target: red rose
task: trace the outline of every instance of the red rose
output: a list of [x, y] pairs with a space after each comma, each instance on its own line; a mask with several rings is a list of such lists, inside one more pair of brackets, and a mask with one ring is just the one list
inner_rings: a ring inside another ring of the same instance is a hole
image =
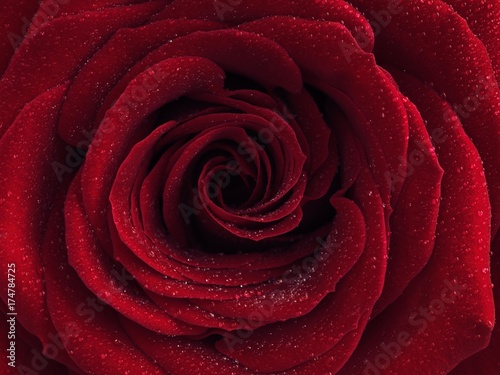
[[5, 2], [0, 6], [3, 37], [0, 52], [0, 206], [3, 373], [40, 374], [447, 374], [500, 374], [500, 334], [495, 322], [493, 283], [500, 283], [499, 229], [500, 219], [500, 47], [500, 3], [496, 1], [303, 0], [299, 1], [226, 0], [127, 1], [34, 0]]

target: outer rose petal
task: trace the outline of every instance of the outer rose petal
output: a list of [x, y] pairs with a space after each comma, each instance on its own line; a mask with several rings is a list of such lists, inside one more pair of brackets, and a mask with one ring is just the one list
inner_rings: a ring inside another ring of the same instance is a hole
[[210, 0], [176, 0], [168, 7], [153, 18], [154, 20], [168, 18], [191, 18], [225, 22], [231, 24], [237, 24], [273, 16], [287, 16], [307, 19], [331, 21], [344, 24], [352, 33], [360, 32], [365, 36], [363, 43], [363, 50], [369, 52], [373, 49], [374, 39], [371, 27], [352, 5], [342, 0], [328, 0], [319, 2], [315, 0], [277, 0], [270, 2], [263, 0], [242, 1], [237, 7], [225, 7]]
[[[385, 370], [387, 374], [401, 374], [409, 369], [417, 357], [421, 367], [432, 373], [447, 373], [461, 361], [488, 344], [494, 320], [494, 309], [489, 270], [490, 209], [484, 174], [478, 152], [457, 121], [451, 123], [443, 121], [442, 114], [450, 107], [431, 90], [415, 79], [401, 72], [395, 77], [405, 94], [420, 108], [423, 118], [428, 121], [427, 126], [429, 132], [441, 128], [449, 137], [435, 148], [438, 158], [445, 173], [442, 182], [442, 195], [435, 246], [432, 257], [422, 272], [415, 278], [402, 296], [371, 323], [355, 353], [339, 374], [348, 375], [360, 372], [375, 364]], [[405, 333], [405, 342], [411, 341], [396, 358], [380, 362], [383, 345], [398, 343], [401, 332]], [[429, 308], [438, 309], [427, 319], [422, 316]], [[454, 289], [455, 295], [449, 289]]]
[[[125, 7], [145, 2], [145, 0], [94, 0], [91, 2], [84, 0], [69, 0], [57, 1], [59, 7], [55, 6], [51, 0], [42, 0], [40, 3], [40, 11], [43, 11], [51, 17], [57, 18], [59, 17], [93, 11], [102, 10], [108, 8], [121, 7], [119, 6]], [[172, 0], [163, 0], [162, 4], [168, 4]], [[51, 13], [55, 13], [52, 17]]]
[[[40, 256], [40, 250], [51, 206], [57, 190], [60, 186], [51, 164], [63, 160], [64, 144], [57, 136], [57, 132], [53, 125], [58, 113], [67, 85], [61, 85], [42, 94], [26, 105], [7, 132], [0, 140], [0, 231], [1, 235], [0, 264], [7, 271], [7, 263], [15, 263], [17, 268], [16, 277], [16, 287], [19, 292], [15, 297], [19, 320], [27, 330], [46, 342], [48, 332], [51, 328], [45, 305], [42, 262]], [[1, 279], [2, 300], [7, 298], [7, 277]]]
[[87, 220], [83, 208], [79, 179], [81, 175], [77, 175], [73, 181], [67, 196], [65, 205], [66, 231], [66, 243], [69, 263], [76, 271], [81, 279], [90, 290], [121, 313], [130, 318], [141, 323], [148, 328], [167, 335], [200, 334], [205, 330], [186, 325], [174, 319], [160, 309], [153, 303], [140, 291], [135, 291], [133, 285], [124, 285], [119, 283], [113, 273], [113, 263], [103, 252], [96, 239], [95, 234]]
[[[158, 24], [117, 33], [111, 44], [101, 47], [117, 28], [139, 26], [171, 1], [145, 2], [136, 6], [118, 7], [143, 0], [75, 0], [63, 6], [39, 28], [33, 26], [0, 83], [0, 96], [8, 104], [0, 111], [0, 134], [7, 132], [0, 142], [0, 172], [7, 177], [11, 168], [36, 171], [30, 177], [6, 179], [4, 201], [0, 200], [0, 224], [8, 227], [9, 246], [31, 248], [30, 274], [22, 274], [22, 283], [31, 293], [21, 296], [21, 304], [37, 309], [34, 322], [20, 315], [43, 342], [48, 332], [54, 330], [43, 297], [41, 258], [39, 253], [56, 184], [43, 181], [51, 160], [61, 160], [65, 153], [50, 120], [56, 117], [66, 85], [50, 88], [74, 77], [96, 49], [100, 49], [81, 76], [83, 85], [76, 86], [60, 129], [64, 137], [76, 144], [79, 131], [99, 125], [103, 117], [122, 124], [123, 114], [113, 106], [115, 100], [127, 104], [127, 95], [149, 67], [167, 58], [192, 54], [211, 59], [224, 70], [250, 75], [260, 83], [280, 81], [279, 86], [298, 92], [302, 80], [336, 101], [355, 126], [360, 141], [343, 133], [338, 137], [342, 173], [336, 182], [341, 186], [330, 203], [345, 193], [359, 204], [367, 221], [368, 246], [349, 274], [308, 314], [298, 319], [259, 328], [235, 353], [220, 342], [174, 338], [154, 333], [107, 307], [88, 322], [83, 320], [79, 303], [99, 293], [110, 279], [108, 255], [126, 263], [158, 308], [145, 296], [146, 310], [155, 312], [146, 326], [161, 332], [209, 334], [201, 326], [234, 329], [236, 320], [214, 314], [208, 307], [218, 306], [217, 312], [238, 316], [243, 303], [230, 304], [237, 289], [224, 282], [236, 265], [244, 293], [288, 261], [298, 259], [308, 248], [308, 243], [263, 257], [240, 255], [222, 257], [187, 254], [159, 238], [151, 238], [147, 245], [161, 252], [173, 279], [164, 279], [164, 265], [138, 261], [135, 253], [122, 242], [124, 233], [114, 224], [107, 197], [119, 166], [134, 143], [142, 139], [155, 124], [147, 116], [164, 98], [156, 92], [127, 117], [130, 121], [92, 146], [82, 174], [78, 174], [67, 200], [67, 222], [62, 215], [64, 192], [53, 210], [42, 254], [48, 268], [45, 273], [50, 317], [61, 334], [75, 321], [80, 333], [66, 338], [68, 353], [85, 372], [111, 374], [127, 371], [178, 375], [216, 373], [249, 375], [257, 370], [299, 375], [335, 373], [350, 375], [366, 370], [364, 359], [376, 363], [380, 341], [398, 340], [401, 330], [411, 331], [411, 345], [391, 361], [387, 373], [403, 374], [414, 366], [415, 358], [423, 359], [426, 371], [448, 372], [461, 360], [487, 344], [493, 320], [487, 249], [500, 224], [500, 175], [496, 169], [500, 158], [500, 93], [492, 76], [499, 73], [498, 25], [492, 23], [500, 17], [499, 1], [495, 0], [488, 17], [479, 17], [471, 5], [450, 0], [484, 44], [479, 42], [456, 13], [439, 0], [409, 0], [403, 5], [411, 10], [397, 13], [378, 37], [376, 58], [432, 83], [437, 92], [455, 105], [479, 96], [471, 91], [484, 82], [492, 86], [478, 107], [462, 116], [467, 138], [457, 118], [444, 119], [449, 138], [437, 147], [445, 172], [442, 209], [437, 217], [439, 182], [443, 173], [429, 147], [421, 119], [412, 104], [401, 100], [397, 87], [372, 60], [373, 35], [367, 21], [349, 4], [342, 1], [249, 1], [222, 11], [213, 1], [176, 0], [153, 18]], [[294, 199], [295, 205], [306, 190], [307, 200], [328, 191], [337, 160], [327, 167], [328, 153], [335, 152], [335, 137], [322, 139], [321, 150], [314, 150], [314, 141], [292, 124], [301, 148], [308, 157]], [[166, 18], [184, 16], [235, 24], [252, 21], [239, 27], [262, 36], [232, 30], [183, 36], [134, 63], [171, 36], [158, 34]], [[432, 304], [445, 276], [471, 289], [457, 288], [465, 306], [446, 305], [441, 324], [432, 325], [430, 318], [423, 330], [415, 333], [415, 325], [405, 320], [416, 306]], [[394, 74], [417, 104], [428, 123], [429, 132], [443, 127], [442, 116], [454, 112], [431, 90], [394, 69]], [[87, 32], [87, 44], [77, 45], [70, 61], [45, 60], [36, 43], [52, 46], [51, 37], [65, 49], [80, 36], [61, 36], [56, 27], [70, 28], [79, 18], [91, 21], [75, 34]], [[120, 210], [132, 211], [129, 219], [138, 228], [142, 226], [138, 206], [154, 202], [141, 200], [139, 184], [131, 178], [125, 194], [113, 197], [115, 219], [121, 218]], [[489, 348], [456, 368], [457, 375], [481, 369], [489, 374], [500, 366], [495, 356], [500, 348], [498, 324]], [[197, 218], [210, 221], [209, 232], [232, 221], [253, 225], [254, 218], [228, 212], [222, 197]], [[428, 157], [414, 174], [405, 164], [414, 146], [407, 148], [408, 122], [411, 140], [418, 134], [424, 141]], [[109, 74], [114, 78], [88, 107], [78, 105], [78, 96], [92, 91], [93, 85], [107, 80]], [[118, 287], [119, 298], [109, 300], [114, 307], [139, 323], [144, 306], [135, 305], [129, 312]], [[284, 63], [277, 71], [255, 68], [277, 64], [258, 48], [268, 37], [273, 41], [265, 45], [276, 52]], [[387, 0], [352, 0], [371, 17], [373, 8], [387, 8]], [[115, 47], [132, 53], [117, 57], [115, 66], [95, 71]], [[495, 283], [500, 283], [500, 239], [497, 234], [492, 262]], [[272, 161], [265, 159], [266, 171], [286, 169], [289, 154]], [[140, 51], [127, 38], [137, 42], [150, 32], [159, 40]], [[394, 231], [390, 267], [385, 275], [389, 234], [388, 223], [392, 208], [391, 227]], [[385, 171], [402, 173], [407, 179], [391, 185], [381, 177]], [[493, 229], [490, 234], [490, 207], [479, 153], [484, 160], [493, 214]], [[435, 253], [420, 274], [407, 286], [429, 259], [436, 220], [439, 219]], [[331, 40], [338, 34], [356, 53], [349, 56]], [[2, 153], [12, 154], [22, 144], [28, 148], [27, 156], [2, 160]], [[149, 195], [152, 186], [165, 183], [157, 169], [143, 193]], [[69, 269], [64, 241], [65, 228], [71, 261], [86, 285]], [[235, 38], [230, 48], [209, 52], [226, 36]], [[411, 257], [419, 243], [406, 244], [412, 237], [425, 239], [423, 252]], [[217, 67], [214, 75], [207, 74], [210, 88], [222, 86]], [[30, 114], [38, 109], [47, 117], [39, 129]], [[42, 144], [30, 138], [35, 132], [53, 152], [46, 161]], [[426, 201], [431, 214], [428, 223], [416, 205]], [[204, 169], [198, 187], [207, 183], [213, 162]], [[201, 265], [214, 265], [217, 271], [205, 278]], [[0, 54], [0, 72], [10, 57], [10, 50]], [[300, 206], [294, 221], [284, 224], [287, 230], [303, 218]], [[406, 289], [404, 294], [374, 320], [374, 316]], [[102, 357], [89, 356], [88, 347], [99, 347]], [[472, 59], [449, 59], [451, 53], [472, 55]], [[421, 199], [427, 187], [421, 181], [431, 181], [432, 194]], [[387, 283], [380, 303], [371, 311], [382, 290], [384, 275]], [[244, 228], [235, 228], [231, 234], [253, 236]], [[154, 218], [146, 223], [146, 237], [157, 223]], [[6, 220], [6, 212], [22, 224], [17, 227]], [[105, 249], [99, 248], [97, 239], [91, 236], [93, 225]], [[360, 31], [368, 37], [362, 42], [351, 37]], [[168, 201], [170, 183], [158, 200]], [[198, 311], [183, 320], [181, 315], [190, 308]], [[58, 360], [73, 364], [62, 350]], [[449, 74], [454, 68], [464, 73], [460, 78]], [[274, 268], [259, 273], [267, 260]], [[184, 164], [170, 180], [183, 176]], [[318, 334], [314, 326], [326, 328], [327, 335]], [[72, 107], [90, 114], [85, 119]], [[233, 356], [253, 370], [227, 358]], [[37, 182], [48, 188], [35, 191]], [[372, 321], [357, 345], [370, 317]], [[130, 205], [120, 203], [131, 195]], [[164, 217], [176, 206], [167, 206]], [[42, 97], [54, 108], [43, 106]], [[319, 158], [311, 158], [309, 147]], [[225, 55], [236, 56], [237, 64]], [[252, 49], [243, 43], [253, 41]], [[52, 0], [41, 0], [42, 7]], [[353, 357], [343, 366], [358, 345]]]
[[[223, 25], [213, 22], [207, 22], [199, 20], [167, 20], [150, 24], [137, 28], [127, 28], [118, 30], [106, 44], [96, 52], [89, 62], [85, 64], [72, 82], [62, 109], [59, 121], [59, 130], [62, 137], [68, 142], [76, 146], [84, 137], [84, 131], [89, 131], [94, 127], [94, 123], [99, 107], [121, 77], [139, 60], [152, 50], [176, 38], [194, 32], [219, 28]], [[83, 96], [87, 100], [80, 100]], [[149, 43], [144, 43], [145, 39]]]
[[[46, 268], [46, 274], [47, 302], [51, 317], [59, 335], [67, 341], [65, 347], [68, 353], [75, 362], [84, 372], [93, 374], [112, 375], [129, 371], [134, 374], [145, 373], [155, 375], [166, 374], [157, 366], [139, 349], [135, 345], [125, 333], [118, 322], [116, 312], [98, 301], [94, 294], [89, 291], [82, 283], [77, 274], [69, 267], [64, 239], [65, 226], [63, 206], [65, 197], [61, 195], [57, 201], [52, 212], [43, 248], [42, 254]], [[95, 351], [89, 352], [89, 348], [94, 348]]]
[[183, 375], [187, 374], [198, 375], [214, 374], [223, 375], [254, 375], [254, 372], [235, 362], [218, 352], [212, 347], [201, 342], [186, 339], [178, 337], [168, 337], [151, 332], [126, 319], [121, 319], [123, 327], [127, 333], [134, 341], [148, 356], [154, 360], [171, 375]]
[[483, 43], [487, 50], [495, 71], [497, 82], [500, 82], [500, 0], [490, 0], [486, 2], [479, 0], [462, 1], [458, 0], [444, 0], [444, 2], [452, 6], [455, 11], [461, 16], [466, 19], [469, 27], [474, 33]]
[[[154, 50], [132, 67], [114, 88], [106, 98], [99, 111], [97, 123], [103, 118], [106, 112], [114, 103], [123, 92], [131, 80], [154, 64], [169, 58], [188, 56], [198, 56], [211, 60], [225, 70], [233, 73], [250, 77], [260, 84], [270, 89], [280, 87], [292, 92], [300, 92], [303, 83], [301, 72], [287, 53], [280, 45], [253, 33], [242, 33], [237, 30], [230, 29], [208, 32], [201, 32], [181, 37]], [[261, 56], [266, 56], [265, 60]]]
[[[393, 16], [391, 21], [380, 33], [375, 53], [379, 62], [394, 67], [418, 77], [423, 82], [432, 82], [434, 90], [443, 95], [449, 103], [458, 108], [457, 112], [465, 131], [477, 148], [484, 164], [492, 208], [492, 237], [500, 226], [500, 170], [497, 165], [500, 157], [500, 93], [491, 62], [485, 47], [469, 28], [466, 22], [447, 5], [438, 0], [423, 1], [419, 0], [410, 0], [401, 5], [404, 10]], [[385, 9], [388, 3], [384, 0], [351, 0], [353, 4], [370, 18], [369, 10]], [[449, 119], [456, 114], [450, 107], [447, 112], [443, 112], [441, 116]], [[477, 105], [474, 99], [478, 99]]]
[[[69, 368], [55, 360], [42, 357], [42, 349], [41, 345], [33, 340], [25, 340], [25, 336], [30, 334], [24, 331], [22, 325], [16, 324], [15, 353], [15, 367], [12, 367], [7, 364], [11, 361], [7, 358], [0, 363], [0, 372], [5, 375], [10, 375], [29, 374], [34, 372], [37, 367], [36, 375], [64, 375], [68, 374]], [[2, 308], [0, 328], [5, 333], [9, 332], [10, 327], [7, 321], [12, 316], [6, 316]], [[8, 356], [10, 348], [10, 340], [0, 340], [0, 350]], [[61, 360], [61, 354], [56, 359]], [[38, 365], [43, 368], [38, 369]]]
[[0, 77], [1, 77], [16, 49], [24, 38], [23, 27], [23, 16], [29, 21], [38, 8], [38, 3], [34, 0], [20, 0], [15, 2], [9, 2], [5, 1], [2, 5], [2, 11], [0, 14], [0, 26], [2, 38], [0, 40]]
[[[34, 36], [28, 39], [20, 46], [0, 82], [0, 101], [5, 104], [0, 107], [0, 135], [2, 135], [20, 110], [26, 103], [44, 91], [62, 83], [74, 76], [85, 59], [104, 43], [118, 28], [142, 24], [159, 9], [160, 3], [148, 3], [131, 8], [115, 8], [88, 13], [87, 17], [75, 16], [68, 16], [60, 19], [56, 19], [42, 26]], [[80, 43], [83, 38], [87, 43]]]
[[458, 365], [451, 373], [451, 375], [467, 375], [486, 374], [490, 374], [494, 375], [498, 374], [500, 367], [500, 358], [497, 353], [500, 353], [500, 325], [499, 323], [500, 309], [500, 235], [498, 233], [492, 245], [492, 249], [493, 253], [491, 267], [492, 280], [494, 287], [493, 291], [495, 299], [496, 323], [492, 335], [491, 340], [487, 348], [481, 351]]
[[421, 116], [414, 105], [407, 98], [405, 102], [407, 109], [410, 127], [410, 133], [408, 155], [409, 164], [405, 173], [395, 176], [395, 178], [405, 178], [402, 190], [390, 219], [391, 237], [387, 272], [384, 284], [384, 290], [375, 308], [374, 315], [381, 311], [390, 303], [400, 295], [409, 283], [422, 269], [430, 258], [434, 245], [438, 215], [443, 171], [439, 164], [431, 142], [436, 142], [441, 140], [438, 132], [430, 139]]

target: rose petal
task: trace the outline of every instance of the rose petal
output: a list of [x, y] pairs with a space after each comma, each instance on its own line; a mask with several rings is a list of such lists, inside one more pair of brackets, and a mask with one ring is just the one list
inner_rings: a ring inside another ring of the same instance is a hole
[[444, 2], [452, 6], [455, 11], [462, 17], [467, 20], [468, 25], [473, 32], [481, 41], [485, 46], [488, 51], [489, 58], [491, 59], [495, 71], [497, 82], [500, 81], [500, 50], [499, 46], [500, 36], [500, 29], [498, 20], [500, 19], [500, 1], [494, 0], [488, 2], [484, 2], [480, 0], [474, 0], [465, 2], [454, 0], [444, 0]]
[[[408, 125], [404, 106], [395, 87], [378, 67], [371, 54], [367, 54], [357, 47], [356, 43], [343, 25], [328, 22], [308, 21], [283, 17], [272, 17], [240, 25], [239, 29], [258, 33], [282, 45], [301, 69], [306, 81], [321, 82], [323, 88], [329, 86], [345, 97], [370, 123], [383, 151], [391, 172], [396, 173], [399, 168], [405, 169], [405, 158], [407, 147]], [[401, 184], [396, 184], [394, 194], [398, 194]], [[345, 46], [356, 52], [346, 54]], [[382, 191], [384, 202], [387, 194]], [[332, 44], [333, 38], [337, 43]], [[392, 136], [386, 137], [389, 132]]]
[[493, 289], [495, 301], [496, 322], [491, 339], [487, 348], [474, 355], [458, 365], [451, 373], [451, 375], [474, 375], [478, 373], [490, 374], [494, 374], [500, 366], [500, 359], [497, 355], [500, 349], [500, 326], [498, 323], [498, 317], [500, 313], [500, 288], [497, 287], [500, 285], [500, 236], [498, 233], [492, 244], [492, 248], [493, 254], [491, 264], [491, 271], [493, 286], [498, 286]]
[[[376, 53], [379, 63], [395, 67], [411, 74], [423, 81], [432, 83], [434, 90], [441, 94], [454, 107], [467, 134], [473, 141], [479, 152], [485, 168], [493, 213], [492, 236], [494, 236], [500, 226], [500, 170], [498, 166], [500, 155], [500, 92], [486, 48], [469, 28], [465, 20], [444, 3], [438, 0], [427, 1], [411, 0], [400, 6], [405, 10], [391, 16], [391, 21], [379, 35]], [[386, 0], [353, 0], [352, 2], [360, 11], [385, 9], [387, 4]], [[451, 122], [451, 117], [456, 113], [451, 109], [440, 116]]]
[[225, 22], [231, 24], [238, 24], [272, 16], [288, 16], [316, 20], [324, 20], [342, 23], [354, 34], [362, 35], [362, 48], [368, 52], [372, 50], [374, 42], [374, 37], [370, 26], [354, 7], [342, 0], [329, 0], [320, 2], [313, 0], [277, 0], [270, 3], [264, 0], [241, 1], [236, 5], [229, 3], [204, 1], [176, 0], [172, 4], [153, 18], [154, 20], [168, 18], [191, 18]]
[[[218, 341], [216, 346], [219, 351], [256, 371], [270, 372], [286, 370], [326, 351], [341, 339], [339, 319], [350, 320], [347, 316], [331, 310], [342, 304], [336, 303], [336, 293], [332, 293], [326, 298], [313, 310], [299, 319], [292, 319], [260, 328], [254, 331], [247, 340], [230, 334], [225, 340]], [[305, 282], [298, 285], [297, 292], [292, 282], [292, 296], [288, 296], [285, 288], [282, 300], [279, 294], [275, 297], [269, 296], [264, 296], [260, 303], [247, 311], [265, 313], [263, 302], [268, 298], [271, 303], [273, 318], [281, 320], [282, 308], [290, 309], [290, 302], [294, 307], [292, 312], [294, 318], [302, 311], [297, 307], [304, 306], [311, 310], [318, 302], [315, 289], [317, 278], [321, 280], [319, 288], [328, 287], [327, 292], [332, 292], [336, 283], [354, 264], [348, 260], [353, 252], [359, 253], [364, 247], [364, 237], [359, 237], [361, 223], [364, 228], [364, 221], [360, 211], [353, 202], [343, 198], [335, 198], [332, 203], [338, 212], [330, 240], [342, 247], [334, 251], [339, 253], [332, 257], [328, 256], [325, 264], [320, 263], [317, 271], [307, 275], [312, 277], [310, 284], [306, 276]], [[335, 334], [325, 336], [320, 340], [311, 339], [318, 332], [329, 332], [336, 329]], [[214, 303], [200, 305], [212, 312]], [[239, 308], [248, 301], [241, 300], [233, 308]], [[337, 273], [328, 267], [338, 267], [345, 268]], [[228, 315], [231, 311], [225, 311], [224, 315]], [[303, 286], [307, 293], [301, 290]], [[357, 316], [356, 312], [350, 316]], [[332, 255], [329, 249], [325, 250]], [[342, 245], [349, 244], [347, 248]], [[358, 248], [356, 252], [352, 247]]]
[[[182, 57], [163, 61], [143, 72], [132, 81], [113, 107], [106, 115], [98, 130], [100, 138], [88, 152], [82, 174], [82, 183], [84, 206], [90, 222], [95, 229], [96, 233], [103, 244], [109, 244], [109, 237], [107, 233], [107, 219], [106, 212], [109, 204], [108, 199], [114, 177], [119, 166], [133, 144], [139, 140], [134, 138], [146, 131], [151, 130], [144, 127], [143, 120], [162, 105], [186, 94], [222, 89], [223, 73], [218, 66], [205, 59], [193, 57]], [[135, 100], [136, 90], [143, 90], [145, 97]], [[169, 84], [160, 84], [168, 79]]]
[[375, 307], [374, 316], [400, 295], [409, 283], [423, 268], [431, 256], [435, 238], [441, 188], [441, 181], [443, 172], [439, 164], [431, 142], [435, 143], [442, 140], [440, 133], [435, 132], [430, 139], [421, 117], [415, 106], [409, 100], [405, 101], [410, 127], [410, 135], [408, 153], [408, 167], [406, 173], [395, 177], [404, 179], [404, 184], [396, 206], [390, 220], [391, 237], [387, 270], [384, 290]]
[[[415, 358], [420, 358], [420, 366], [433, 373], [447, 373], [463, 359], [488, 345], [494, 320], [494, 308], [489, 271], [490, 209], [485, 178], [478, 152], [457, 121], [444, 121], [442, 114], [451, 108], [433, 91], [412, 77], [402, 73], [397, 78], [403, 92], [416, 104], [427, 123], [428, 132], [432, 134], [435, 129], [442, 129], [447, 136], [446, 140], [436, 145], [436, 153], [444, 174], [441, 186], [441, 202], [433, 254], [426, 266], [407, 288], [404, 294], [371, 323], [355, 353], [340, 373], [346, 375], [360, 372], [371, 366], [381, 366], [390, 374], [399, 374], [406, 371]], [[380, 360], [384, 345], [391, 345], [398, 344], [402, 352], [394, 358], [389, 358], [390, 365]], [[429, 306], [436, 312], [428, 313]], [[402, 332], [405, 338], [400, 346]]]
[[[177, 37], [186, 35], [192, 32], [220, 27], [217, 23], [194, 20], [165, 20], [137, 28], [127, 28], [118, 30], [107, 43], [102, 46], [82, 68], [72, 82], [65, 102], [62, 109], [59, 124], [59, 130], [63, 138], [68, 142], [74, 145], [83, 140], [87, 140], [84, 134], [91, 131], [99, 108], [107, 94], [112, 90], [114, 86], [127, 71], [132, 66], [149, 52], [163, 44], [169, 42]], [[149, 43], [144, 43], [145, 39]], [[81, 100], [83, 96], [86, 100]]]
[[176, 335], [201, 333], [200, 331], [175, 320], [156, 307], [145, 295], [136, 291], [130, 283], [120, 283], [113, 272], [113, 263], [99, 246], [92, 228], [86, 218], [80, 190], [80, 173], [73, 181], [65, 203], [66, 235], [68, 258], [69, 262], [85, 285], [98, 296], [121, 313], [151, 329], [164, 334]]
[[[55, 194], [60, 185], [53, 167], [57, 163], [64, 162], [64, 144], [58, 137], [53, 125], [56, 119], [67, 85], [60, 85], [37, 97], [26, 105], [0, 141], [0, 220], [1, 248], [0, 264], [7, 271], [7, 264], [12, 263], [16, 265], [15, 284], [18, 291], [15, 300], [19, 320], [28, 331], [36, 335], [45, 343], [50, 325], [44, 299], [43, 270], [40, 251], [47, 222]], [[2, 299], [7, 299], [7, 276], [1, 280]]]
[[7, 67], [14, 52], [22, 42], [26, 34], [25, 23], [29, 24], [32, 17], [38, 8], [38, 4], [30, 0], [21, 0], [16, 2], [4, 2], [2, 5], [2, 11], [0, 14], [0, 24], [1, 34], [5, 36], [0, 40], [0, 78]]
[[[119, 325], [116, 312], [106, 306], [95, 297], [81, 282], [77, 274], [69, 267], [64, 242], [64, 234], [65, 228], [63, 207], [64, 201], [61, 195], [53, 210], [46, 235], [42, 254], [46, 268], [47, 303], [50, 314], [59, 335], [65, 340], [65, 349], [78, 366], [86, 373], [115, 374], [117, 371], [123, 373], [129, 371], [133, 373], [164, 374], [162, 370], [157, 366], [139, 349], [135, 345]], [[96, 348], [96, 352], [89, 353], [88, 348]]]
[[148, 356], [154, 360], [171, 375], [184, 375], [186, 372], [198, 375], [207, 374], [234, 375], [252, 375], [254, 372], [231, 360], [217, 351], [211, 346], [198, 341], [188, 340], [178, 337], [170, 337], [162, 336], [146, 330], [134, 323], [122, 317], [121, 322], [127, 333], [134, 341]]
[[[114, 8], [88, 13], [86, 17], [79, 16], [69, 16], [54, 20], [40, 27], [37, 33], [20, 46], [0, 81], [0, 100], [5, 104], [0, 109], [0, 135], [6, 131], [5, 127], [10, 124], [25, 104], [44, 91], [62, 83], [71, 78], [75, 75], [83, 61], [108, 39], [118, 28], [139, 25], [159, 9], [160, 3], [144, 3], [132, 7]], [[83, 39], [87, 43], [80, 43]], [[47, 51], [53, 52], [47, 55]]]
[[[254, 34], [231, 29], [196, 33], [178, 38], [153, 51], [133, 67], [120, 81], [106, 99], [98, 115], [98, 122], [103, 117], [106, 110], [110, 108], [131, 80], [147, 68], [165, 59], [180, 56], [198, 56], [211, 60], [226, 71], [244, 76], [270, 88], [282, 87], [292, 92], [299, 92], [303, 83], [300, 71], [287, 53], [280, 45]], [[261, 56], [266, 56], [265, 60]]]

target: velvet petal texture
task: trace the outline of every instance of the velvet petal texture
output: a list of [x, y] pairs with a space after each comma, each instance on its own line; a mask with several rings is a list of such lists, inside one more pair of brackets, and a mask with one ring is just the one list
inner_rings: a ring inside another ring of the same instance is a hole
[[15, 263], [15, 286], [4, 277], [0, 283], [2, 313], [16, 309], [16, 371], [2, 362], [0, 373], [93, 374], [275, 374], [279, 375], [370, 374], [498, 374], [499, 329], [495, 322], [499, 283], [500, 167], [499, 1], [410, 0], [402, 2], [381, 0], [314, 0], [295, 1], [182, 0], [6, 1], [0, 5], [0, 28], [6, 36], [0, 42], [0, 260], [3, 269]]

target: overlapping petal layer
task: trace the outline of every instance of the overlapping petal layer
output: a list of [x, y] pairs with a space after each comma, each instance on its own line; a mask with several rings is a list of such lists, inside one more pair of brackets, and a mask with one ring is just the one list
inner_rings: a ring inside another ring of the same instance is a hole
[[[22, 364], [30, 363], [29, 347], [41, 347], [47, 357], [55, 333], [63, 340], [55, 359], [73, 373], [114, 374], [311, 374], [412, 373], [417, 362], [423, 372], [467, 374], [478, 368], [493, 374], [498, 366], [493, 354], [498, 348], [498, 328], [493, 331], [495, 301], [491, 281], [498, 281], [500, 111], [498, 23], [498, 3], [411, 0], [403, 3], [358, 0], [292, 1], [134, 1], [116, 0], [60, 2], [45, 0], [39, 6], [29, 2], [6, 6], [0, 18], [22, 14], [32, 20], [12, 51], [4, 39], [0, 56], [0, 135], [0, 223], [2, 266], [18, 265], [16, 304], [23, 329]], [[16, 32], [16, 23], [1, 23], [7, 32]], [[3, 294], [2, 312], [9, 305]], [[10, 289], [3, 279], [1, 290]]]

